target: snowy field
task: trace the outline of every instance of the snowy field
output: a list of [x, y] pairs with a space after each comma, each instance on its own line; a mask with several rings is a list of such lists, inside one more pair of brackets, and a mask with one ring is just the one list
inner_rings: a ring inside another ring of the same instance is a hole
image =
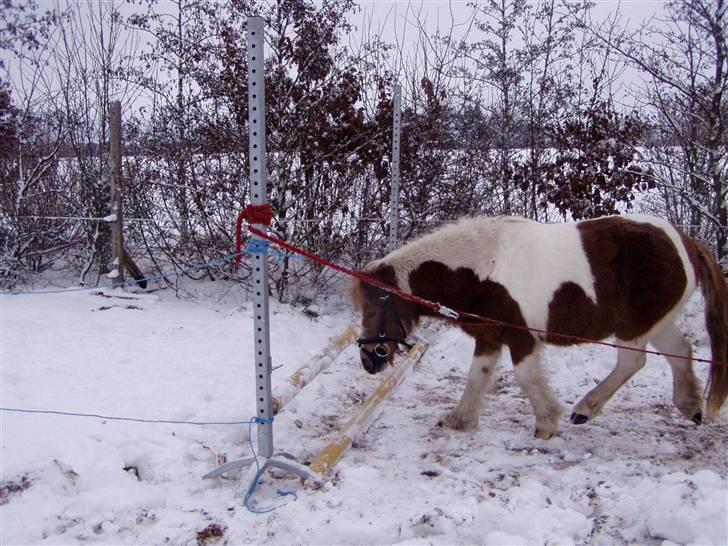
[[[534, 439], [531, 408], [516, 386], [506, 356], [476, 432], [458, 432], [437, 427], [438, 418], [456, 404], [462, 391], [473, 342], [453, 328], [428, 324], [423, 332], [431, 344], [426, 354], [383, 407], [381, 416], [345, 455], [321, 487], [310, 487], [275, 471], [266, 473], [251, 502], [258, 508], [276, 507], [267, 514], [253, 514], [241, 504], [239, 478], [203, 480], [202, 476], [222, 462], [249, 454], [248, 426], [156, 424], [53, 415], [1, 412], [0, 539], [1, 544], [504, 544], [728, 544], [728, 409], [714, 422], [699, 427], [678, 415], [671, 403], [671, 378], [667, 363], [656, 356], [614, 398], [595, 422], [575, 427], [564, 416], [560, 434], [548, 441]], [[54, 295], [1, 297], [1, 406], [154, 419], [213, 421], [245, 420], [255, 415], [250, 304], [238, 288], [216, 284], [196, 285], [194, 297], [177, 298], [170, 290], [145, 293], [98, 291]], [[382, 379], [363, 372], [354, 347], [350, 347], [275, 419], [275, 447], [309, 463]], [[320, 318], [310, 318], [297, 310], [273, 303], [272, 325], [274, 389], [351, 322], [351, 310], [343, 304], [329, 306]], [[569, 349], [548, 349], [544, 355], [550, 382], [566, 410], [611, 370], [616, 353], [609, 348], [587, 346]], [[681, 322], [700, 356], [709, 357], [699, 297], [691, 303]], [[696, 365], [704, 382], [707, 367]], [[297, 495], [277, 496], [278, 489]]]

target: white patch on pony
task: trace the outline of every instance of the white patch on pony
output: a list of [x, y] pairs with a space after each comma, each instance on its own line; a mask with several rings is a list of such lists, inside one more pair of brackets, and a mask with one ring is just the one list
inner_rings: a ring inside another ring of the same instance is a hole
[[429, 261], [440, 262], [453, 269], [463, 267], [471, 269], [482, 279], [488, 278], [493, 267], [491, 259], [494, 253], [498, 238], [499, 225], [501, 218], [478, 217], [462, 219], [457, 223], [444, 226], [436, 231], [411, 242], [384, 257], [369, 264], [366, 269], [371, 270], [384, 263], [394, 266], [399, 287], [410, 293], [409, 275], [423, 263]]
[[513, 223], [505, 220], [495, 265], [491, 279], [503, 285], [518, 304], [528, 325], [534, 327], [543, 329], [547, 327], [549, 305], [555, 292], [566, 282], [574, 283], [581, 287], [595, 305], [597, 300], [591, 268], [584, 250], [577, 224], [541, 224], [534, 222]]
[[469, 268], [482, 280], [490, 279], [503, 285], [518, 304], [528, 326], [545, 329], [548, 316], [548, 307], [555, 291], [565, 282], [572, 282], [581, 286], [585, 293], [596, 303], [594, 280], [584, 251], [576, 224], [540, 224], [527, 219], [514, 217], [480, 217], [464, 219], [403, 246], [382, 259], [371, 263], [367, 269], [372, 269], [382, 264], [394, 265], [399, 286], [410, 293], [409, 274], [426, 261], [438, 261], [452, 269]]

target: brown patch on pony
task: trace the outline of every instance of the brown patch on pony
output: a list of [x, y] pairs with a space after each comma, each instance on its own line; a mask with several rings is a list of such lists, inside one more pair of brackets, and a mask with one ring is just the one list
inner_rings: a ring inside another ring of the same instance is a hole
[[[712, 359], [716, 361], [724, 362], [728, 361], [728, 288], [722, 271], [709, 248], [702, 242], [694, 240], [690, 246], [694, 248], [699, 260], [698, 274], [705, 302], [705, 320], [711, 343]], [[711, 364], [710, 373], [707, 388], [707, 416], [710, 420], [717, 415], [728, 396], [728, 365]]]
[[[398, 317], [409, 333], [421, 314], [419, 305], [401, 298], [395, 294], [391, 294], [381, 288], [366, 283], [358, 279], [351, 284], [351, 295], [354, 306], [360, 311], [365, 312], [370, 309], [378, 311], [381, 297], [389, 294]], [[380, 265], [373, 269], [367, 269], [361, 272], [393, 288], [399, 288], [394, 267], [387, 265]], [[363, 337], [371, 336], [374, 332], [362, 332]], [[389, 316], [387, 320], [393, 320]], [[396, 344], [392, 347], [397, 348]]]
[[[610, 323], [602, 317], [609, 311], [600, 309], [585, 292], [582, 287], [572, 282], [565, 282], [555, 291], [549, 306], [549, 312], [547, 326], [548, 331], [566, 335], [598, 340], [606, 337], [614, 332]], [[557, 345], [565, 346], [572, 345], [579, 342], [562, 336], [547, 334], [546, 342]]]
[[[584, 250], [592, 271], [597, 299], [596, 303], [589, 298], [581, 287], [573, 283], [564, 283], [555, 293], [549, 305], [548, 331], [599, 340], [613, 333], [621, 340], [631, 340], [645, 334], [676, 306], [688, 284], [682, 261], [671, 239], [663, 230], [651, 224], [637, 222], [617, 217], [611, 217], [578, 223]], [[549, 335], [547, 341], [554, 344], [569, 345], [577, 342]]]
[[[504, 286], [490, 280], [480, 280], [474, 271], [468, 268], [452, 269], [439, 261], [426, 261], [409, 274], [409, 282], [413, 293], [421, 297], [442, 303], [450, 307], [519, 326], [525, 327], [526, 323], [518, 304], [510, 295]], [[476, 339], [475, 356], [492, 353], [505, 343], [509, 347], [513, 363], [517, 364], [534, 351], [535, 340], [528, 331], [478, 323], [457, 323], [463, 330]], [[418, 313], [438, 317], [431, 309], [421, 308]]]
[[[375, 297], [385, 296], [387, 292], [380, 288], [370, 285], [359, 279], [355, 279], [352, 283], [350, 289], [350, 294], [352, 302], [357, 310], [362, 310], [366, 302]], [[377, 280], [398, 289], [395, 272], [393, 266], [381, 265], [376, 268], [371, 270], [366, 270], [359, 272]]]

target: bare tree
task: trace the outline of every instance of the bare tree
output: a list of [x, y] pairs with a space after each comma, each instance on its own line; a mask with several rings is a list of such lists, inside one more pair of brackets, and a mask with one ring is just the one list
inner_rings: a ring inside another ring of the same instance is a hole
[[582, 1], [558, 0], [542, 0], [533, 4], [518, 25], [519, 38], [524, 45], [519, 51], [523, 73], [521, 102], [519, 109], [524, 131], [524, 154], [516, 162], [514, 169], [521, 191], [522, 203], [518, 209], [532, 219], [548, 219], [548, 209], [540, 194], [542, 187], [539, 182], [550, 158], [553, 138], [550, 129], [579, 110], [573, 102], [582, 84], [574, 58], [578, 45], [577, 21], [570, 15], [574, 12], [581, 12], [590, 8], [590, 4]]
[[79, 241], [78, 224], [47, 216], [68, 216], [66, 180], [60, 175], [59, 153], [66, 130], [65, 120], [57, 117], [45, 84], [45, 72], [52, 50], [53, 34], [58, 14], [53, 10], [41, 12], [34, 1], [21, 4], [5, 0], [0, 15], [0, 140], [0, 281], [7, 286], [13, 284], [20, 278], [27, 280], [26, 274], [45, 271], [65, 251]]
[[693, 235], [698, 234], [709, 240], [720, 257], [728, 256], [728, 140], [726, 133], [728, 78], [728, 3], [724, 0], [671, 0], [664, 5], [665, 16], [648, 22], [632, 34], [620, 36], [605, 36], [597, 30], [595, 34], [606, 44], [620, 53], [644, 78], [641, 94], [644, 104], [654, 111], [655, 132], [652, 145], [645, 150], [645, 160], [653, 164], [657, 184], [665, 200], [665, 210], [677, 224], [686, 224]]
[[[74, 201], [77, 216], [100, 219], [109, 215], [108, 132], [108, 111], [111, 100], [131, 101], [136, 93], [135, 86], [124, 77], [137, 45], [134, 36], [125, 32], [116, 2], [106, 2], [90, 5], [80, 2], [67, 4], [59, 25], [59, 38], [53, 53], [53, 76], [48, 88], [59, 91], [53, 93], [57, 114], [66, 120], [67, 130], [65, 141], [67, 153], [66, 174], [75, 181], [75, 191], [67, 197]], [[100, 274], [110, 270], [110, 229], [104, 222], [91, 220], [85, 224], [86, 256], [80, 279], [82, 284], [93, 267]]]

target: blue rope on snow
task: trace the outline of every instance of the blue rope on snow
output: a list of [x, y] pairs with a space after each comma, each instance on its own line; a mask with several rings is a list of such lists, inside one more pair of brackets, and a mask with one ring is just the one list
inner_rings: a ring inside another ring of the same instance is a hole
[[54, 410], [41, 410], [4, 407], [0, 407], [0, 411], [34, 414], [59, 415], [64, 416], [83, 417], [100, 419], [105, 420], [135, 422], [165, 424], [178, 424], [204, 426], [211, 425], [234, 425], [249, 424], [254, 422], [250, 420], [238, 421], [200, 421], [182, 420], [160, 419], [152, 419], [112, 416], [108, 416], [99, 414], [70, 412]]
[[[268, 507], [260, 509], [255, 508], [250, 505], [250, 501], [258, 486], [262, 472], [259, 460], [254, 448], [252, 437], [252, 424], [265, 424], [272, 423], [274, 419], [266, 419], [255, 417], [249, 421], [249, 436], [248, 441], [256, 466], [256, 474], [246, 493], [243, 503], [246, 509], [252, 513], [261, 515], [269, 513], [281, 507]], [[279, 497], [288, 496], [292, 496], [294, 501], [297, 500], [297, 494], [292, 491], [286, 491], [278, 489], [276, 492]]]
[[[197, 421], [162, 419], [153, 419], [113, 416], [89, 413], [82, 413], [53, 410], [44, 410], [4, 407], [0, 407], [0, 411], [31, 414], [57, 415], [64, 416], [93, 418], [105, 420], [162, 424], [175, 424], [205, 426], [210, 425], [234, 425], [249, 424], [249, 436], [248, 441], [256, 466], [256, 474], [254, 479], [247, 491], [244, 500], [244, 505], [247, 510], [256, 514], [265, 514], [280, 508], [280, 506], [258, 509], [251, 506], [250, 501], [258, 486], [262, 472], [259, 460], [254, 448], [252, 437], [252, 424], [273, 424], [273, 418], [267, 419], [255, 417], [248, 420], [238, 421]], [[276, 489], [277, 497], [292, 496], [294, 501], [297, 500], [297, 494], [293, 491], [288, 491]]]

